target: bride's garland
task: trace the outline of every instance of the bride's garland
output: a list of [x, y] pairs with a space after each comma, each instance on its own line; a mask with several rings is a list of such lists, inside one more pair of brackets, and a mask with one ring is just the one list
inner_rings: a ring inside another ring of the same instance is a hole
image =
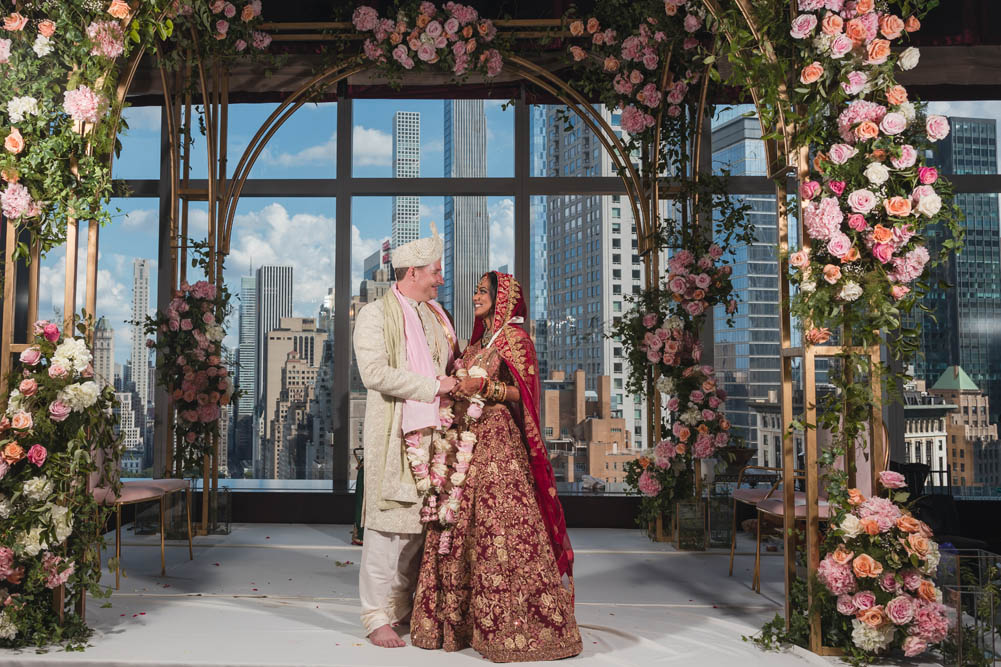
[[[424, 504], [421, 510], [421, 523], [430, 523], [437, 520], [442, 529], [439, 541], [439, 554], [447, 554], [451, 549], [452, 530], [457, 520], [465, 483], [477, 438], [467, 427], [481, 417], [485, 401], [478, 393], [468, 397], [469, 404], [464, 412], [463, 421], [466, 431], [453, 428], [455, 418], [451, 402], [443, 397], [439, 412], [440, 425], [428, 439], [423, 439], [418, 431], [406, 435], [406, 453], [415, 479], [418, 492], [424, 497]], [[469, 377], [485, 379], [489, 376], [484, 369], [475, 365], [467, 370], [457, 361], [456, 375], [459, 379]]]

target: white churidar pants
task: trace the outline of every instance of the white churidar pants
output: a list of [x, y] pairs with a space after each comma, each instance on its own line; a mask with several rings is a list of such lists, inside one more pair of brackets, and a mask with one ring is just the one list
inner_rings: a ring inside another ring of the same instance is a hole
[[423, 533], [413, 534], [383, 532], [365, 528], [359, 582], [361, 609], [361, 619], [367, 636], [379, 627], [407, 619], [411, 611], [425, 537]]

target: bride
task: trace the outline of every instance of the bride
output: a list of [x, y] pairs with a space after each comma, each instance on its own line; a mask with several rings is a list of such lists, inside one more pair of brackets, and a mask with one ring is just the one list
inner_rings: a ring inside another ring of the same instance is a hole
[[456, 389], [456, 413], [463, 411], [474, 394], [486, 400], [481, 416], [467, 427], [477, 438], [454, 524], [445, 534], [438, 523], [429, 524], [411, 622], [412, 644], [423, 648], [455, 651], [471, 646], [493, 662], [555, 660], [580, 654], [583, 646], [574, 615], [571, 571], [573, 556], [550, 462], [539, 429], [539, 378], [535, 349], [529, 336], [519, 325], [527, 314], [520, 284], [510, 275], [490, 271], [481, 278], [473, 297], [476, 320], [470, 344], [463, 354], [461, 367], [485, 369], [487, 377], [463, 377]]

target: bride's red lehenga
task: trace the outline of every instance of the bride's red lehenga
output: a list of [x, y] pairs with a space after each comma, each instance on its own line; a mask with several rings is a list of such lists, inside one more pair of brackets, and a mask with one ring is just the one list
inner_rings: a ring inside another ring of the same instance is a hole
[[527, 333], [508, 322], [526, 314], [519, 284], [509, 275], [499, 273], [493, 331], [501, 330], [491, 346], [483, 337], [483, 324], [477, 321], [470, 344], [463, 356], [467, 368], [477, 364], [489, 372], [490, 379], [518, 386], [522, 397], [519, 404], [488, 403], [481, 418], [470, 425], [477, 438], [448, 555], [438, 554], [440, 528], [434, 523], [428, 530], [411, 621], [411, 639], [416, 647], [457, 651], [470, 646], [494, 662], [553, 660], [578, 655], [583, 647], [574, 615], [572, 591], [561, 583], [565, 574], [572, 588], [572, 553], [548, 455], [540, 434], [538, 414], [539, 382], [535, 349]]

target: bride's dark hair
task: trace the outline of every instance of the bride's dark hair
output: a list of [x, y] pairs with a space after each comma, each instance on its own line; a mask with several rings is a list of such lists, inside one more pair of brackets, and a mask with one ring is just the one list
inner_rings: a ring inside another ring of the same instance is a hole
[[490, 286], [490, 294], [492, 306], [487, 316], [492, 318], [496, 308], [498, 285], [498, 280], [496, 272], [490, 271], [481, 276], [481, 279], [486, 276], [489, 280]]

